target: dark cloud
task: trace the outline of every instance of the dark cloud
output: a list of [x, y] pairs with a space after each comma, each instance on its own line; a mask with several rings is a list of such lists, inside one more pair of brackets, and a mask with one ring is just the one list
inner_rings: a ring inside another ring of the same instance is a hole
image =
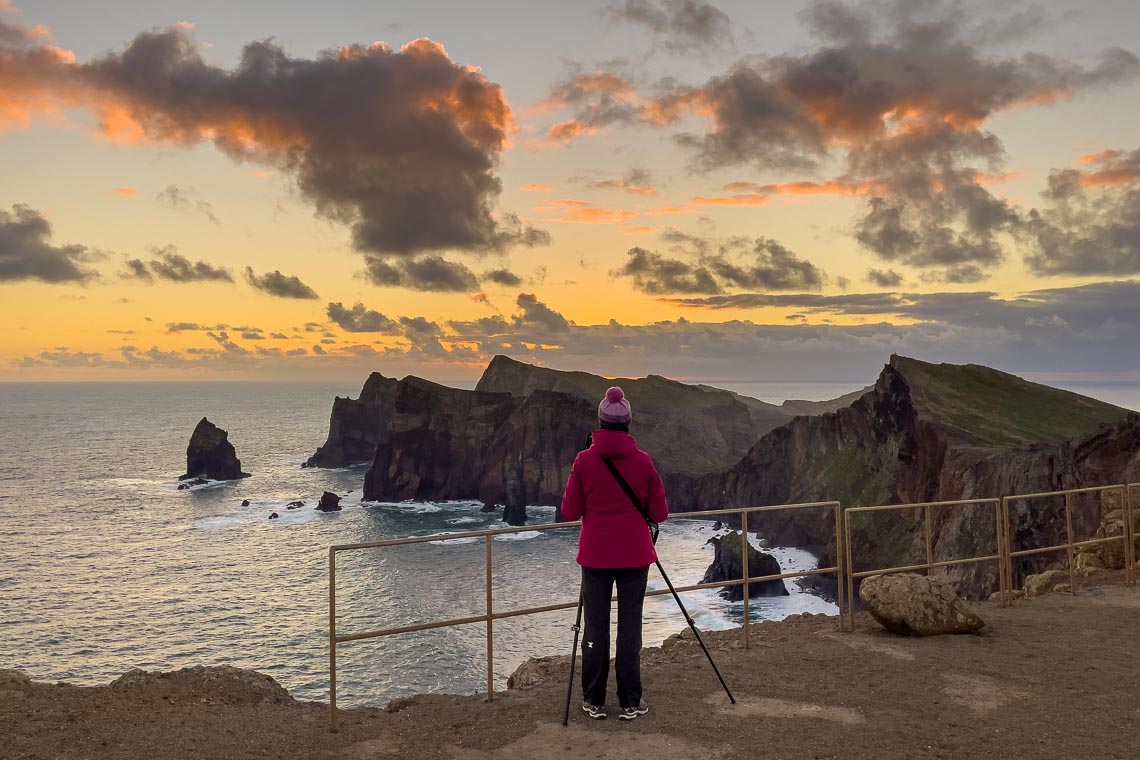
[[1085, 65], [1040, 53], [1004, 57], [983, 52], [965, 18], [978, 18], [951, 2], [925, 0], [921, 3], [886, 2], [866, 7], [832, 0], [808, 3], [801, 17], [820, 42], [805, 53], [743, 58], [726, 73], [695, 87], [665, 82], [661, 93], [641, 110], [642, 120], [664, 126], [694, 114], [711, 121], [706, 132], [677, 134], [677, 141], [690, 150], [695, 167], [703, 170], [750, 165], [760, 170], [814, 168], [839, 157], [846, 166], [837, 186], [866, 197], [868, 206], [854, 228], [859, 243], [883, 260], [931, 270], [941, 281], [958, 280], [988, 271], [1005, 259], [1004, 245], [1020, 232], [1021, 213], [985, 187], [996, 180], [1005, 159], [1002, 143], [983, 126], [993, 116], [1012, 107], [1046, 104], [1094, 89], [1134, 79], [1140, 71], [1140, 59], [1126, 50], [1107, 49], [1096, 63]]
[[278, 269], [259, 276], [255, 275], [251, 267], [246, 266], [244, 275], [247, 282], [253, 287], [274, 296], [285, 298], [311, 300], [319, 298], [318, 294], [310, 287], [302, 282], [297, 276], [284, 276]]
[[567, 332], [571, 324], [559, 313], [553, 310], [544, 303], [538, 300], [535, 294], [520, 293], [515, 302], [521, 313], [514, 318], [515, 326], [521, 328], [536, 328], [557, 333]]
[[694, 261], [665, 257], [656, 252], [638, 247], [629, 250], [627, 262], [610, 274], [632, 278], [635, 289], [651, 294], [687, 293], [698, 294], [719, 294], [730, 288], [777, 290], [818, 290], [823, 285], [824, 273], [809, 261], [800, 259], [791, 251], [774, 240], [762, 237], [753, 240], [740, 238], [725, 242], [716, 255], [707, 255], [711, 245], [703, 239], [675, 230], [669, 230], [661, 238], [674, 243], [674, 250], [689, 253], [695, 250], [696, 256]]
[[207, 282], [234, 282], [233, 276], [227, 269], [214, 266], [204, 261], [193, 262], [178, 253], [176, 246], [167, 246], [151, 250], [158, 257], [147, 261], [139, 259], [127, 259], [126, 264], [127, 270], [120, 275], [123, 279], [134, 279], [150, 283], [158, 279], [176, 283]]
[[48, 283], [87, 282], [97, 278], [97, 273], [85, 265], [102, 256], [81, 245], [56, 246], [52, 244], [52, 227], [50, 222], [40, 213], [23, 204], [15, 204], [10, 212], [0, 209], [0, 282], [27, 280], [37, 280]]
[[621, 268], [614, 270], [613, 274], [631, 278], [636, 289], [651, 294], [685, 293], [702, 294], [713, 294], [722, 292], [710, 269], [702, 265], [678, 259], [667, 258], [656, 252], [635, 246], [628, 251], [628, 258]]
[[882, 288], [895, 288], [900, 286], [903, 282], [903, 278], [901, 274], [891, 269], [885, 270], [873, 269], [869, 269], [866, 274], [865, 278], [867, 282]]
[[196, 189], [192, 187], [181, 188], [174, 185], [170, 185], [156, 195], [156, 199], [172, 208], [184, 210], [192, 210], [201, 214], [214, 224], [220, 225], [220, 221], [215, 214], [212, 205], [199, 197]]
[[604, 8], [603, 13], [610, 19], [640, 26], [650, 30], [659, 43], [668, 49], [677, 52], [693, 51], [708, 52], [733, 46], [733, 37], [730, 19], [724, 12], [705, 0], [614, 0]]
[[4, 51], [0, 59], [0, 80], [5, 82], [6, 105], [18, 115], [64, 107], [87, 107], [95, 113], [105, 136], [124, 142], [149, 142], [185, 146], [208, 141], [236, 161], [270, 167], [286, 174], [321, 216], [351, 226], [353, 243], [361, 251], [401, 255], [443, 250], [502, 251], [516, 245], [544, 244], [549, 238], [509, 216], [494, 216], [502, 185], [494, 172], [514, 123], [500, 87], [474, 68], [452, 62], [441, 44], [421, 38], [395, 50], [382, 43], [346, 46], [309, 59], [291, 57], [272, 40], [246, 44], [234, 69], [225, 69], [208, 62], [186, 28], [177, 27], [139, 34], [123, 50], [78, 63], [69, 53], [45, 46]]
[[239, 356], [245, 356], [251, 353], [249, 350], [232, 341], [228, 332], [224, 331], [215, 332], [209, 331], [206, 336], [215, 341], [224, 353]]
[[1049, 205], [1030, 211], [1024, 230], [1030, 249], [1024, 260], [1029, 271], [1038, 276], [1067, 275], [1130, 275], [1140, 273], [1140, 149], [1129, 153], [1114, 151], [1086, 158], [1084, 162], [1097, 167], [1086, 171], [1071, 169], [1053, 172], [1049, 179], [1049, 188], [1042, 194]]
[[751, 251], [745, 255], [748, 261], [740, 263], [730, 260], [724, 253], [708, 259], [708, 266], [726, 285], [743, 288], [761, 288], [769, 290], [785, 290], [800, 289], [817, 290], [822, 286], [823, 273], [809, 261], [799, 259], [794, 253], [772, 239], [760, 237], [751, 244]]
[[544, 104], [546, 108], [571, 108], [574, 112], [574, 120], [567, 122], [562, 122], [552, 127], [548, 136], [555, 140], [565, 141], [589, 132], [595, 128], [624, 123], [633, 123], [639, 120], [641, 111], [633, 83], [618, 73], [603, 70], [585, 71], [576, 64], [572, 64], [566, 77], [555, 85]]
[[430, 292], [470, 292], [478, 290], [478, 280], [472, 271], [464, 264], [446, 260], [439, 256], [424, 256], [412, 259], [382, 258], [366, 254], [366, 276], [373, 284], [384, 286], [395, 286]]
[[483, 274], [482, 281], [490, 281], [500, 285], [511, 287], [516, 287], [521, 285], [523, 281], [521, 277], [506, 269], [499, 269], [489, 271]]
[[[22, 47], [44, 42], [52, 37], [47, 27], [39, 26], [30, 28], [14, 24], [8, 24], [0, 19], [0, 46], [13, 47]], [[0, 1], [0, 12], [4, 11], [4, 3]]]
[[225, 324], [209, 325], [204, 325], [193, 322], [173, 322], [165, 324], [165, 331], [168, 333], [173, 333], [185, 331], [203, 331], [224, 330], [228, 328]]
[[656, 190], [652, 186], [652, 178], [648, 171], [638, 168], [633, 168], [624, 173], [620, 179], [599, 179], [586, 176], [573, 177], [570, 181], [580, 183], [588, 190], [614, 190], [633, 195], [646, 196], [652, 196], [656, 194]]
[[241, 334], [241, 338], [248, 340], [264, 340], [264, 336], [258, 332], [246, 331]]
[[[371, 332], [389, 334], [395, 334], [399, 332], [397, 323], [376, 310], [367, 309], [364, 304], [358, 302], [350, 309], [345, 308], [341, 302], [330, 302], [327, 306], [327, 314], [329, 318], [347, 332]], [[310, 331], [308, 324], [305, 331]]]
[[312, 353], [316, 355], [326, 355], [327, 351], [319, 344], [314, 344], [311, 348]]

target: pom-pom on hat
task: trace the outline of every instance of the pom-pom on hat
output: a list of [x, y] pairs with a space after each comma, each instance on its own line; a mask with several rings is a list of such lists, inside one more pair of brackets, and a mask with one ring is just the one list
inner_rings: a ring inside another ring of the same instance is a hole
[[601, 422], [620, 424], [631, 422], [631, 408], [629, 403], [620, 387], [615, 386], [608, 389], [598, 408], [598, 417]]

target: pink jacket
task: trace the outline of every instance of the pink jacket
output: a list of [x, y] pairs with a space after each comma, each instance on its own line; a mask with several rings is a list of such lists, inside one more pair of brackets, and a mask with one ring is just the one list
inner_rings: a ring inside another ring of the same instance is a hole
[[562, 517], [569, 521], [582, 520], [577, 563], [585, 567], [605, 569], [640, 567], [652, 564], [658, 559], [644, 518], [603, 462], [601, 457], [609, 457], [646, 508], [651, 520], [659, 523], [669, 517], [663, 483], [649, 455], [637, 448], [635, 439], [624, 431], [594, 430], [592, 446], [578, 454], [572, 467], [561, 504]]

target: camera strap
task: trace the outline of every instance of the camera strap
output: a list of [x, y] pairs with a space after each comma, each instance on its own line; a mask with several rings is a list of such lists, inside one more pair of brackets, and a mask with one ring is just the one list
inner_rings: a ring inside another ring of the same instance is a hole
[[600, 457], [613, 476], [645, 520], [650, 530], [652, 541], [655, 545], [659, 533], [659, 529], [658, 525], [650, 520], [647, 510], [610, 458], [606, 457]]

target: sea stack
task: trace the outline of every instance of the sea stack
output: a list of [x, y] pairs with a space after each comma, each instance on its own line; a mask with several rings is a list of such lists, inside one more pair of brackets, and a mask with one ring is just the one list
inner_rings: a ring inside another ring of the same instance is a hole
[[[738, 530], [722, 536], [710, 538], [707, 543], [715, 546], [715, 559], [706, 572], [700, 583], [710, 583], [743, 579], [744, 575], [741, 547], [741, 535]], [[774, 556], [758, 551], [750, 544], [748, 545], [749, 577], [754, 577], [781, 574], [781, 567]], [[790, 595], [782, 579], [764, 581], [749, 582], [749, 597], [769, 597]], [[730, 601], [741, 601], [743, 597], [743, 584], [724, 588], [719, 592], [721, 596]]]
[[187, 451], [187, 471], [179, 480], [202, 478], [214, 480], [231, 480], [248, 477], [250, 475], [241, 471], [241, 461], [237, 458], [235, 448], [228, 440], [228, 433], [215, 425], [203, 417], [193, 431]]

